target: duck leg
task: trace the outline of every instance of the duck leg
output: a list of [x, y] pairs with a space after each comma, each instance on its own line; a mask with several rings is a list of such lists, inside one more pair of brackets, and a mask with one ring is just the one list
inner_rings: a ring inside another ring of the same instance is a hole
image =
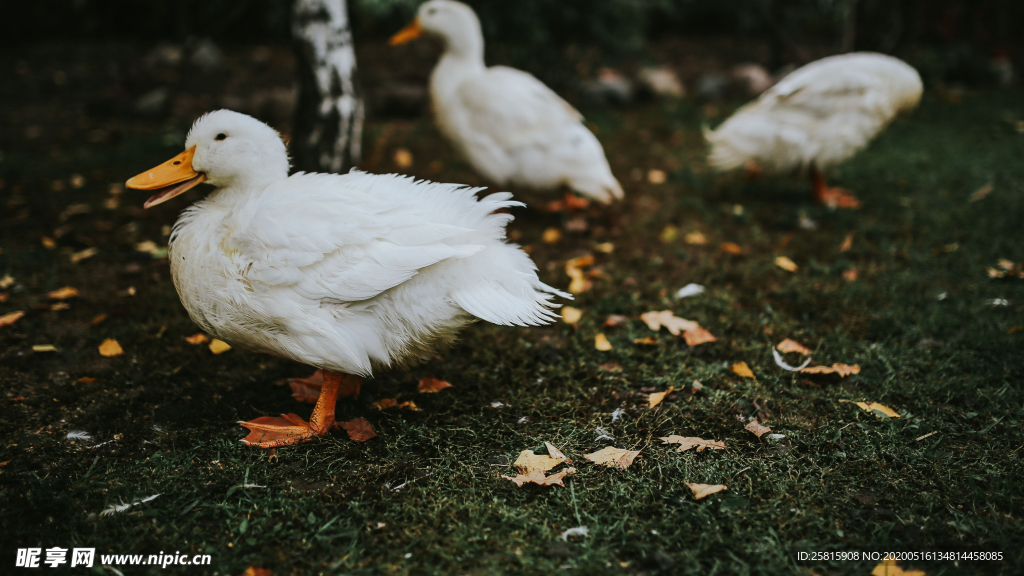
[[[324, 370], [319, 369], [307, 378], [291, 378], [287, 380], [292, 391], [292, 395], [297, 401], [310, 404], [316, 404], [324, 382]], [[353, 397], [358, 397], [363, 379], [356, 376], [348, 375], [341, 383], [338, 394], [338, 398]]]
[[837, 187], [831, 187], [827, 186], [823, 173], [817, 168], [812, 166], [810, 170], [811, 186], [813, 195], [817, 201], [831, 208], [843, 208], [854, 209], [859, 208], [861, 204], [858, 198], [852, 194], [849, 190]]
[[243, 443], [264, 448], [272, 448], [306, 442], [317, 436], [326, 435], [334, 425], [335, 405], [341, 389], [347, 380], [355, 380], [354, 384], [349, 382], [346, 387], [350, 389], [354, 387], [358, 391], [362, 381], [360, 377], [336, 372], [324, 371], [317, 402], [309, 422], [305, 421], [296, 414], [285, 414], [280, 417], [261, 417], [248, 422], [238, 422], [250, 431], [249, 435], [242, 439]]

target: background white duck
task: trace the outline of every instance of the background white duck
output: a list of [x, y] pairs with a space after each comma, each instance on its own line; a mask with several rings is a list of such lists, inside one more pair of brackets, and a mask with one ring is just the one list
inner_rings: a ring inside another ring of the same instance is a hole
[[922, 96], [922, 82], [916, 70], [901, 60], [881, 54], [862, 52], [827, 57], [795, 70], [755, 100], [741, 108], [714, 131], [706, 131], [705, 135], [711, 146], [709, 162], [716, 169], [727, 170], [744, 166], [763, 169], [772, 173], [809, 172], [815, 198], [832, 207], [858, 207], [860, 201], [843, 189], [826, 187], [823, 171], [851, 157], [863, 148], [893, 120], [898, 113], [914, 109]]
[[606, 203], [623, 197], [622, 187], [612, 174], [603, 150], [595, 136], [582, 124], [582, 115], [535, 77], [523, 71], [503, 66], [487, 67], [484, 62], [484, 41], [478, 17], [469, 6], [450, 0], [430, 0], [419, 7], [416, 19], [390, 40], [394, 46], [427, 34], [438, 38], [444, 43], [444, 52], [430, 77], [430, 95], [440, 129], [480, 174], [499, 185], [513, 184], [541, 190], [552, 190], [564, 185], [585, 196]]
[[145, 206], [160, 204], [205, 180], [217, 190], [183, 212], [171, 235], [169, 256], [174, 284], [191, 318], [207, 332], [239, 348], [267, 353], [323, 368], [324, 383], [310, 423], [293, 414], [241, 423], [252, 431], [244, 441], [264, 448], [292, 444], [325, 434], [331, 426], [337, 394], [357, 393], [361, 379], [376, 369], [420, 359], [453, 340], [458, 330], [477, 318], [504, 325], [536, 326], [554, 320], [552, 296], [569, 296], [540, 282], [533, 262], [517, 246], [505, 243], [505, 227], [513, 216], [494, 211], [521, 204], [504, 192], [477, 199], [476, 191], [459, 185], [417, 182], [407, 177], [354, 172], [344, 175], [288, 173], [289, 165], [285, 147], [275, 130], [249, 116], [222, 109], [197, 119], [179, 156], [128, 181], [129, 188], [158, 191]]

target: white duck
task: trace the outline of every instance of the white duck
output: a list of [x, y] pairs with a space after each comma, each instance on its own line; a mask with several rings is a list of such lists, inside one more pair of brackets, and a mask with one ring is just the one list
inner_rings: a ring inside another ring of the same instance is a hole
[[391, 38], [391, 45], [404, 43], [426, 34], [440, 38], [445, 50], [430, 79], [430, 95], [440, 129], [480, 174], [499, 185], [513, 184], [540, 190], [552, 190], [564, 185], [589, 198], [606, 203], [623, 197], [622, 187], [612, 174], [603, 150], [595, 136], [583, 124], [581, 114], [531, 74], [512, 68], [501, 66], [487, 67], [484, 62], [484, 41], [478, 17], [469, 6], [450, 0], [432, 0], [420, 6], [415, 20]]
[[834, 207], [858, 207], [860, 202], [846, 190], [826, 186], [822, 171], [851, 157], [862, 149], [900, 113], [914, 109], [922, 96], [922, 82], [916, 70], [901, 60], [881, 54], [862, 52], [827, 57], [797, 69], [752, 102], [741, 108], [714, 131], [706, 131], [705, 135], [711, 146], [709, 162], [715, 169], [726, 170], [746, 166], [775, 173], [809, 172], [815, 199]]
[[421, 359], [453, 340], [458, 330], [478, 318], [501, 325], [538, 325], [552, 322], [553, 295], [570, 297], [540, 282], [534, 264], [520, 248], [505, 242], [505, 226], [513, 217], [496, 210], [520, 205], [506, 191], [477, 199], [476, 190], [453, 184], [428, 183], [396, 175], [346, 174], [288, 174], [289, 164], [285, 146], [275, 130], [249, 116], [222, 109], [199, 118], [191, 129], [182, 154], [127, 181], [128, 188], [158, 191], [144, 204], [148, 209], [205, 181], [216, 188], [208, 197], [185, 210], [171, 234], [169, 257], [174, 284], [191, 318], [205, 331], [238, 348], [266, 353], [323, 368], [324, 382], [310, 423], [293, 414], [261, 418], [242, 424], [252, 431], [244, 442], [268, 448], [306, 441], [330, 430], [338, 394], [357, 394], [362, 378], [374, 370]]

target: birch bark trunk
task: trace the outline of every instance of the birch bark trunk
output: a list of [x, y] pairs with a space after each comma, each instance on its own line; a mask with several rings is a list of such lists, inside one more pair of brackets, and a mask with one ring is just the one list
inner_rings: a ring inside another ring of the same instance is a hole
[[337, 173], [348, 170], [360, 161], [364, 109], [355, 80], [356, 68], [355, 52], [349, 23], [346, 0], [294, 0], [293, 13], [293, 31], [299, 75], [299, 86], [294, 131], [290, 147], [295, 167], [300, 170]]

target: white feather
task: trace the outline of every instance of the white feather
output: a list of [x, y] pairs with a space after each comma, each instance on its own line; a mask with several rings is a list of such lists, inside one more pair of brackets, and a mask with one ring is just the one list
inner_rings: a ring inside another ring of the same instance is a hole
[[780, 173], [806, 170], [812, 166], [824, 169], [848, 159], [862, 149], [900, 113], [915, 108], [923, 91], [920, 76], [912, 67], [893, 57], [872, 53], [853, 53], [828, 57], [811, 63], [793, 72], [759, 97], [739, 110], [714, 131], [706, 131], [705, 135], [711, 146], [709, 162], [716, 169], [727, 170], [754, 163], [769, 172]]

